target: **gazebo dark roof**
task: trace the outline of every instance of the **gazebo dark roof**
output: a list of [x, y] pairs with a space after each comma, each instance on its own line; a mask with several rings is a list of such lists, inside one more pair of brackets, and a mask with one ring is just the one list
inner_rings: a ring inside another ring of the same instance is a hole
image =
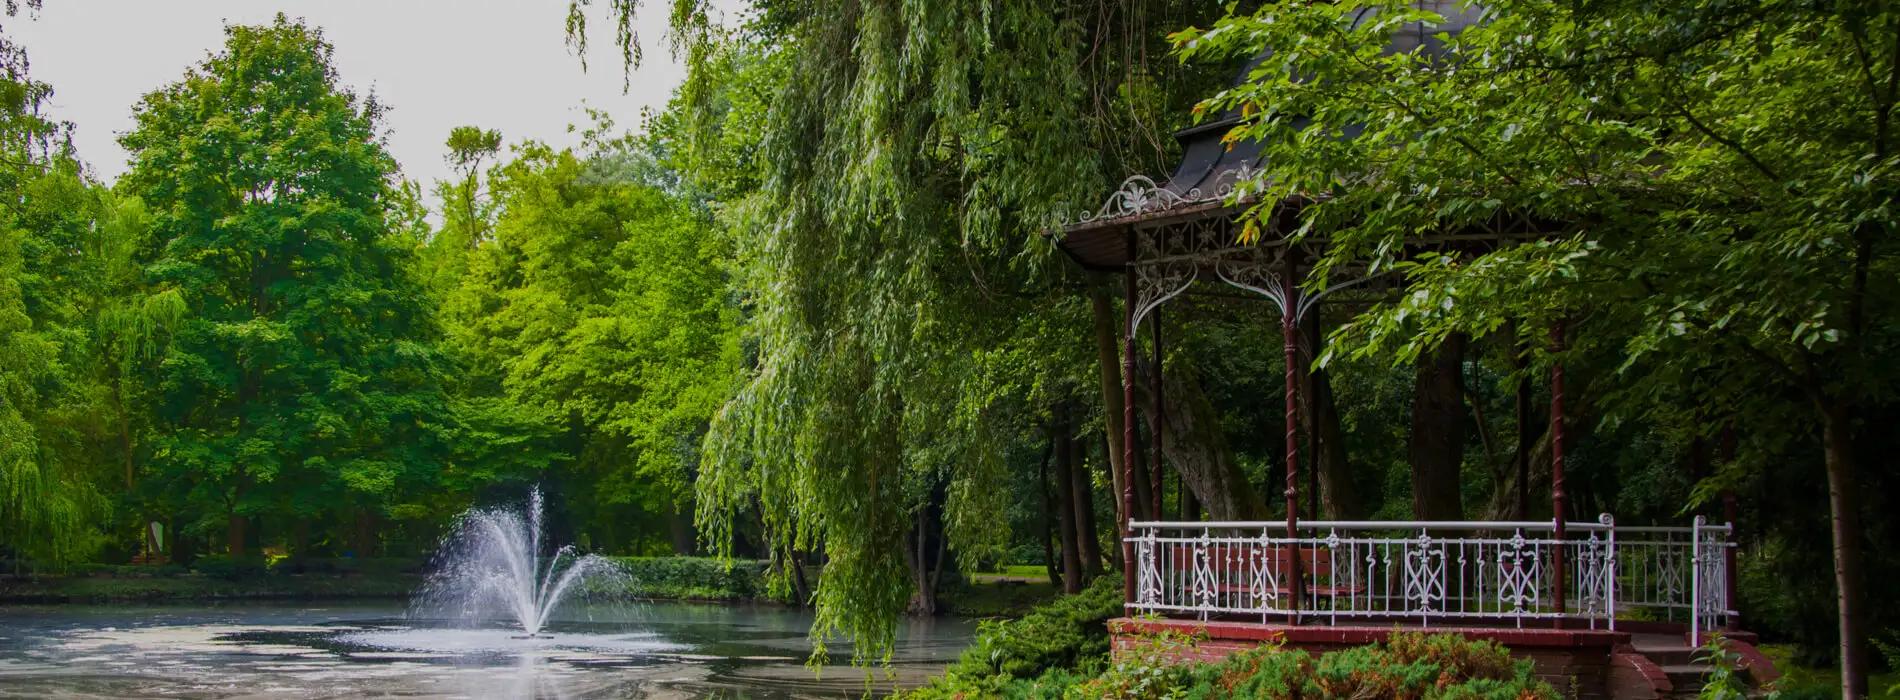
[[[1095, 211], [1067, 224], [1057, 239], [1059, 247], [1086, 270], [1118, 271], [1130, 262], [1127, 232], [1131, 227], [1151, 228], [1215, 217], [1227, 219], [1248, 202], [1230, 202], [1236, 183], [1252, 178], [1262, 165], [1262, 145], [1255, 141], [1225, 142], [1224, 137], [1242, 118], [1231, 109], [1206, 122], [1175, 132], [1183, 156], [1172, 174], [1161, 185], [1141, 174], [1129, 178]], [[1482, 9], [1461, 3], [1428, 0], [1419, 4], [1446, 17], [1441, 24], [1409, 23], [1396, 33], [1384, 53], [1409, 53], [1421, 50], [1435, 57], [1447, 52], [1439, 34], [1456, 33], [1480, 20]], [[1234, 76], [1233, 85], [1241, 85], [1270, 52], [1255, 57]], [[1294, 118], [1294, 126], [1304, 128], [1305, 118]], [[1344, 137], [1353, 138], [1359, 130], [1350, 127]]]

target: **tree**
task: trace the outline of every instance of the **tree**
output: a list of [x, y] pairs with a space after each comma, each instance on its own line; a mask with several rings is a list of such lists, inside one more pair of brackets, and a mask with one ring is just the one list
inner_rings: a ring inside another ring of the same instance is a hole
[[[777, 551], [822, 550], [828, 561], [816, 595], [815, 641], [843, 633], [861, 661], [882, 657], [913, 591], [903, 555], [917, 511], [933, 508], [934, 484], [947, 483], [946, 529], [955, 553], [977, 552], [998, 538], [999, 484], [1007, 420], [1046, 410], [1066, 393], [1099, 383], [1086, 313], [1052, 313], [1051, 306], [1084, 296], [1036, 234], [1131, 170], [1156, 171], [1168, 155], [1156, 135], [1184, 114], [1189, 94], [1212, 81], [1145, 58], [1159, 55], [1158, 31], [1213, 12], [1200, 3], [1015, 2], [983, 7], [956, 3], [841, 2], [763, 2], [745, 26], [729, 29], [708, 25], [706, 3], [680, 3], [673, 17], [694, 70], [682, 92], [687, 108], [731, 126], [730, 105], [763, 107], [714, 137], [756, 143], [756, 190], [718, 202], [733, 229], [758, 357], [734, 398], [716, 415], [698, 488], [701, 517], [716, 543], [729, 537], [734, 521], [757, 508]], [[1051, 345], [1069, 351], [1003, 371], [987, 362], [1024, 348]], [[631, 39], [631, 2], [614, 6], [623, 48]], [[732, 50], [761, 59], [736, 62], [756, 70], [726, 73]]]
[[[1210, 99], [1203, 110], [1236, 109], [1249, 116], [1228, 138], [1262, 140], [1268, 164], [1251, 190], [1258, 225], [1288, 197], [1304, 197], [1296, 235], [1326, 236], [1331, 244], [1318, 276], [1349, 262], [1401, 269], [1412, 291], [1341, 328], [1332, 347], [1412, 361], [1459, 332], [1478, 338], [1514, 326], [1521, 341], [1548, 349], [1547, 328], [1565, 328], [1561, 352], [1541, 354], [1542, 363], [1613, 356], [1617, 374], [1600, 382], [1593, 402], [1611, 417], [1652, 419], [1706, 436], [1724, 426], [1779, 439], [1737, 463], [1777, 464], [1789, 441], [1814, 445], [1828, 489], [1844, 696], [1866, 696], [1864, 584], [1857, 485], [1867, 428], [1860, 418], [1896, 403], [1896, 306], [1900, 265], [1895, 243], [1895, 105], [1900, 99], [1900, 14], [1880, 3], [1761, 3], [1742, 8], [1711, 2], [1556, 4], [1533, 2], [1486, 3], [1481, 22], [1448, 39], [1449, 56], [1384, 51], [1394, 31], [1409, 22], [1439, 23], [1441, 16], [1401, 1], [1275, 3], [1175, 37], [1189, 60], [1270, 54], [1245, 85]], [[1404, 240], [1421, 232], [1497, 227], [1542, 230], [1545, 239], [1477, 255], [1399, 256]]]
[[227, 26], [224, 50], [139, 102], [135, 128], [120, 138], [133, 160], [119, 187], [149, 203], [152, 230], [138, 254], [153, 285], [178, 290], [191, 312], [175, 331], [158, 369], [160, 432], [152, 459], [175, 506], [205, 507], [203, 527], [215, 527], [212, 512], [223, 516], [226, 550], [235, 557], [246, 552], [252, 518], [268, 514], [299, 520], [352, 511], [359, 527], [382, 516], [430, 475], [426, 427], [438, 410], [429, 322], [410, 268], [411, 247], [390, 235], [387, 203], [395, 167], [378, 138], [381, 106], [338, 87], [331, 48], [320, 32], [280, 16], [268, 26]]
[[439, 298], [445, 297], [459, 285], [466, 274], [473, 251], [493, 234], [495, 206], [484, 185], [484, 162], [498, 155], [501, 144], [501, 133], [470, 126], [452, 128], [445, 145], [449, 153], [444, 157], [457, 173], [457, 179], [435, 183], [434, 193], [442, 204], [442, 225], [428, 236], [421, 252], [423, 276], [432, 292]]
[[[0, 548], [8, 551], [16, 572], [28, 563], [57, 570], [90, 557], [104, 542], [104, 527], [112, 512], [98, 467], [100, 454], [88, 447], [87, 436], [98, 425], [92, 401], [98, 388], [86, 371], [91, 340], [85, 292], [94, 289], [91, 266], [100, 259], [96, 245], [107, 207], [99, 187], [85, 176], [70, 144], [71, 125], [49, 118], [44, 110], [53, 88], [29, 78], [25, 50], [0, 35], [0, 177]], [[9, 2], [4, 11], [12, 17], [19, 4]]]
[[642, 145], [625, 139], [589, 140], [587, 155], [530, 142], [517, 147], [517, 158], [496, 168], [490, 181], [498, 214], [493, 237], [475, 248], [466, 279], [447, 301], [451, 342], [457, 355], [481, 380], [463, 385], [470, 395], [492, 395], [568, 434], [574, 445], [570, 462], [576, 488], [570, 502], [586, 519], [597, 544], [627, 547], [641, 534], [634, 521], [678, 527], [673, 547], [687, 554], [693, 550], [688, 488], [700, 460], [698, 446], [714, 408], [724, 399], [739, 362], [736, 309], [729, 302], [722, 265], [729, 256], [726, 240], [683, 201], [647, 184], [622, 180], [611, 171], [617, 155]]

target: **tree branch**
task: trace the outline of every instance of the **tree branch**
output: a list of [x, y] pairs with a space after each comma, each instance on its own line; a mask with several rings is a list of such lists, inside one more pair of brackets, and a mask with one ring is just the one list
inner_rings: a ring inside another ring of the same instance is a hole
[[1781, 181], [1781, 177], [1764, 162], [1741, 144], [1734, 140], [1721, 135], [1699, 120], [1685, 106], [1680, 111], [1683, 117], [1699, 131], [1709, 138], [1737, 153], [1770, 180]]

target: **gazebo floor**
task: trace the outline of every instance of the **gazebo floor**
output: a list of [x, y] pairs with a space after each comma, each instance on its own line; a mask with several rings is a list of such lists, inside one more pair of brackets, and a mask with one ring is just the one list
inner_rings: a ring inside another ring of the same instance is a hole
[[[1569, 698], [1654, 698], [1693, 697], [1710, 668], [1698, 663], [1685, 635], [1662, 625], [1618, 622], [1621, 630], [1557, 627], [1545, 622], [1538, 626], [1451, 624], [1420, 624], [1414, 621], [1398, 621], [1328, 624], [1317, 621], [1296, 625], [1280, 622], [1139, 618], [1112, 619], [1109, 624], [1116, 654], [1132, 652], [1157, 635], [1171, 633], [1200, 640], [1190, 648], [1166, 652], [1182, 660], [1215, 661], [1237, 651], [1271, 643], [1316, 654], [1383, 641], [1396, 632], [1453, 633], [1472, 639], [1494, 641], [1534, 664], [1536, 674]], [[1742, 664], [1757, 682], [1766, 682], [1778, 676], [1771, 663], [1756, 650], [1752, 633], [1729, 633], [1732, 650], [1742, 655]]]

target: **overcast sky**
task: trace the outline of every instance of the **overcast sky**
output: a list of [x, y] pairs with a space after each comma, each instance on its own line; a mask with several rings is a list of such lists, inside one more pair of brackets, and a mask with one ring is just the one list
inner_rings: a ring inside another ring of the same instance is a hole
[[407, 176], [427, 183], [448, 176], [442, 145], [451, 127], [467, 123], [500, 130], [508, 144], [530, 137], [559, 145], [578, 143], [566, 126], [585, 122], [582, 103], [608, 111], [621, 128], [639, 127], [641, 108], [662, 106], [684, 73], [663, 48], [667, 3], [648, 1], [638, 17], [645, 58], [633, 75], [631, 91], [623, 95], [620, 61], [599, 2], [586, 73], [563, 40], [567, 0], [46, 0], [43, 8], [5, 21], [5, 31], [28, 49], [32, 77], [53, 86], [52, 112], [75, 124], [78, 153], [103, 179], [112, 180], [125, 170], [126, 155], [115, 138], [133, 125], [131, 107], [146, 93], [175, 80], [222, 45], [225, 23], [267, 23], [279, 10], [321, 28], [334, 47], [340, 81], [364, 95], [372, 90], [389, 110], [384, 123], [390, 149]]

